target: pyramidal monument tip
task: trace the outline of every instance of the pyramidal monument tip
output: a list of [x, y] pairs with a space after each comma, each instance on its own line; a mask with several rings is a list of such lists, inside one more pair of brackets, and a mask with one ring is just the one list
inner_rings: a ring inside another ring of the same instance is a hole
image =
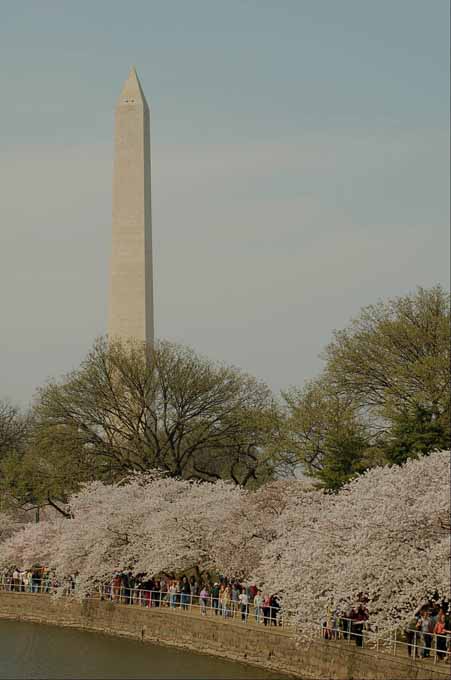
[[147, 102], [135, 67], [134, 65], [130, 70], [129, 74], [123, 86], [119, 99], [119, 105], [125, 99], [128, 97], [130, 98], [137, 97], [142, 99], [147, 106]]

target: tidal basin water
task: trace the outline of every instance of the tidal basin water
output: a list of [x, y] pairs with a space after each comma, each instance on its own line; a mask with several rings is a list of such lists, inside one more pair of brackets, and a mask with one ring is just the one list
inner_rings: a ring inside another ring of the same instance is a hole
[[282, 679], [283, 675], [268, 672], [261, 669], [192, 652], [115, 637], [53, 626], [5, 620], [0, 620], [0, 680], [114, 680], [125, 679], [218, 680], [245, 680]]

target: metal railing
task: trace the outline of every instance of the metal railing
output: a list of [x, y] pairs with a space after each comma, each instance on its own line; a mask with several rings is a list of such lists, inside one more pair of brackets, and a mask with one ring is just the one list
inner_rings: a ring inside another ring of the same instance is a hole
[[[209, 595], [203, 598], [199, 593], [195, 595], [171, 590], [156, 590], [152, 591], [141, 588], [127, 588], [108, 585], [99, 588], [99, 595], [101, 599], [108, 600], [125, 605], [136, 605], [149, 608], [168, 608], [172, 610], [189, 611], [194, 611], [203, 616], [212, 616], [232, 621], [239, 620], [244, 623], [250, 623], [261, 624], [266, 627], [286, 627], [289, 623], [289, 612], [281, 607], [269, 606], [265, 604], [257, 605], [250, 601], [246, 604], [234, 599], [226, 599], [220, 596], [216, 597]], [[292, 616], [291, 625], [294, 621], [294, 616]]]
[[[205, 598], [196, 595], [168, 590], [149, 590], [142, 588], [130, 588], [109, 584], [86, 596], [94, 599], [107, 600], [118, 605], [165, 609], [171, 612], [192, 612], [202, 617], [226, 621], [232, 625], [240, 625], [244, 624], [258, 626], [262, 632], [281, 628], [293, 633], [299, 632], [300, 626], [315, 637], [328, 641], [341, 641], [354, 644], [358, 647], [365, 647], [383, 654], [400, 655], [414, 660], [420, 658], [430, 658], [435, 663], [442, 660], [451, 661], [451, 634], [424, 633], [416, 629], [406, 631], [407, 641], [400, 639], [400, 628], [380, 632], [369, 621], [359, 621], [341, 616], [336, 617], [335, 626], [325, 623], [309, 622], [299, 623], [296, 612], [285, 607], [255, 606], [254, 603], [242, 604], [238, 601], [209, 595]], [[49, 579], [31, 579], [27, 584], [15, 578], [0, 581], [0, 591], [20, 593], [51, 594], [58, 593], [65, 597], [77, 596], [77, 584], [73, 582], [57, 583]]]
[[44, 593], [48, 594], [56, 592], [57, 587], [56, 583], [41, 578], [25, 580], [18, 578], [8, 577], [6, 578], [0, 579], [0, 590], [7, 592], [34, 593]]
[[[431, 658], [436, 663], [441, 660], [451, 661], [451, 632], [440, 634], [431, 632], [425, 633], [417, 629], [405, 629], [401, 631], [399, 627], [386, 631], [379, 632], [376, 626], [372, 626], [368, 621], [363, 622], [339, 616], [340, 624], [334, 627], [329, 627], [323, 623], [323, 637], [330, 640], [337, 639], [354, 640], [357, 646], [370, 648], [383, 653], [406, 656], [412, 659]], [[400, 639], [401, 633], [405, 636], [406, 640]]]

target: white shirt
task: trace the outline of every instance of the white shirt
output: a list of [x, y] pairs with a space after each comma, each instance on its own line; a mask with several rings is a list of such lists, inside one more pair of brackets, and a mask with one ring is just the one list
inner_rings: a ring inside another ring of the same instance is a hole
[[241, 593], [239, 596], [239, 601], [240, 601], [242, 605], [248, 605], [248, 597], [246, 593]]

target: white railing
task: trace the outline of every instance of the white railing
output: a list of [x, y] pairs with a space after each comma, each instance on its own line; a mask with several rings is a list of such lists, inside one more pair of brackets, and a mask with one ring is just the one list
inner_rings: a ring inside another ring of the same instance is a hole
[[[261, 632], [282, 628], [288, 632], [297, 633], [300, 628], [311, 635], [330, 641], [354, 642], [358, 647], [366, 647], [383, 654], [400, 655], [413, 659], [421, 658], [431, 658], [436, 663], [443, 659], [449, 662], [451, 658], [451, 634], [441, 635], [433, 633], [423, 633], [418, 630], [407, 631], [408, 641], [399, 639], [399, 628], [380, 633], [367, 621], [358, 621], [344, 617], [337, 617], [338, 624], [334, 626], [312, 622], [299, 623], [296, 612], [285, 607], [256, 606], [252, 603], [244, 606], [235, 600], [231, 601], [213, 597], [202, 598], [198, 595], [194, 595], [164, 590], [152, 591], [141, 588], [129, 588], [108, 585], [99, 587], [97, 591], [86, 597], [110, 601], [118, 605], [166, 609], [173, 613], [191, 611], [201, 616], [226, 621], [230, 624], [240, 625], [244, 624], [258, 626]], [[72, 582], [57, 584], [49, 580], [33, 579], [28, 584], [16, 579], [0, 582], [0, 591], [20, 593], [51, 594], [59, 593], [64, 596], [77, 596], [76, 584]]]
[[407, 656], [412, 659], [423, 658], [432, 658], [435, 664], [442, 659], [449, 662], [451, 658], [451, 633], [442, 634], [430, 633], [424, 633], [417, 629], [404, 629], [407, 641], [400, 639], [400, 628], [380, 632], [369, 623], [343, 617], [339, 617], [341, 625], [329, 628], [325, 623], [322, 627], [324, 639], [338, 639], [355, 640], [357, 646], [372, 648], [379, 652]]
[[149, 608], [168, 608], [175, 611], [194, 611], [203, 616], [218, 617], [232, 622], [238, 620], [244, 623], [253, 623], [265, 626], [286, 627], [288, 623], [288, 612], [280, 607], [256, 606], [252, 603], [242, 604], [237, 600], [227, 600], [209, 595], [205, 598], [201, 598], [199, 594], [195, 595], [168, 590], [151, 591], [140, 588], [133, 588], [115, 587], [111, 585], [98, 588], [101, 599], [108, 600], [125, 605], [136, 605]]

